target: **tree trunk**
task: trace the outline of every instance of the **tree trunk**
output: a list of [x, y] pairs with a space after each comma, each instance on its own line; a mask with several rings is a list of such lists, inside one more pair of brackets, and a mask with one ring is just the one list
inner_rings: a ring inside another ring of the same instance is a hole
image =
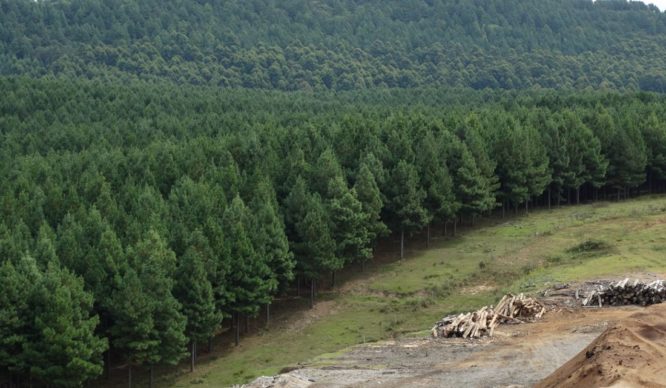
[[506, 208], [506, 202], [504, 199], [502, 202], [502, 216], [503, 220], [505, 218]]
[[270, 323], [270, 303], [267, 303], [266, 306], [266, 328], [268, 328]]
[[457, 223], [458, 221], [457, 216], [454, 220], [453, 229], [453, 236], [455, 237], [457, 233]]
[[154, 385], [154, 369], [153, 365], [150, 365], [149, 370], [149, 388], [152, 388]]
[[248, 314], [245, 314], [245, 332], [246, 334], [249, 333], [250, 329], [250, 325], [249, 324], [250, 318]]
[[297, 276], [297, 296], [300, 297], [301, 283], [301, 277], [299, 276]]
[[110, 376], [111, 364], [110, 349], [108, 349], [105, 353], [105, 379], [109, 380]]
[[447, 231], [448, 221], [446, 221], [444, 222], [443, 235], [446, 236], [447, 236]]
[[579, 187], [577, 188], [576, 189], [576, 204], [580, 204], [580, 187]]
[[401, 228], [401, 232], [400, 249], [400, 258], [401, 260], [404, 259], [404, 228]]
[[427, 228], [427, 235], [426, 244], [426, 248], [429, 248], [430, 244], [430, 223], [428, 223]]
[[207, 344], [208, 349], [208, 353], [211, 353], [213, 350], [213, 338], [212, 336], [208, 338], [208, 346]]
[[240, 336], [240, 330], [239, 313], [235, 312], [237, 313], [233, 313], [233, 317], [232, 320], [235, 320], [234, 329], [235, 327], [235, 346], [239, 346]]
[[334, 288], [336, 284], [336, 272], [337, 271], [333, 270], [331, 276], [331, 287]]
[[525, 204], [525, 214], [528, 215], [529, 215], [529, 199], [526, 199]]
[[129, 388], [133, 387], [132, 386], [132, 366], [133, 365], [129, 364], [128, 371], [128, 384]]
[[619, 187], [617, 190], [617, 201], [620, 201], [621, 199], [621, 190]]
[[314, 308], [315, 290], [315, 281], [313, 278], [311, 281], [310, 304], [310, 309]]
[[190, 363], [190, 372], [194, 372], [195, 354], [195, 347], [196, 345], [194, 340], [191, 340], [190, 345], [191, 352]]

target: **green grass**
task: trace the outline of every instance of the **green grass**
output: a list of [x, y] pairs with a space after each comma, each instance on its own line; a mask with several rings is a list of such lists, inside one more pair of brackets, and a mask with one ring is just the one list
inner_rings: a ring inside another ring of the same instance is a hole
[[666, 272], [666, 197], [653, 197], [619, 203], [606, 203], [568, 207], [550, 211], [537, 211], [526, 217], [488, 221], [485, 225], [464, 232], [455, 239], [436, 239], [429, 250], [416, 250], [407, 259], [384, 265], [354, 276], [353, 285], [344, 292], [324, 292], [322, 296], [333, 308], [320, 317], [307, 318], [307, 311], [298, 312], [292, 320], [308, 319], [308, 323], [294, 327], [285, 325], [242, 339], [240, 348], [227, 348], [219, 358], [200, 363], [195, 373], [169, 377], [164, 384], [182, 387], [195, 385], [204, 387], [223, 386], [245, 382], [257, 376], [277, 374], [282, 368], [306, 362], [323, 365], [350, 346], [397, 336], [426, 336], [431, 325], [445, 314], [470, 310], [494, 302], [505, 292], [529, 292], [539, 290], [553, 283], [625, 274], [639, 271]]

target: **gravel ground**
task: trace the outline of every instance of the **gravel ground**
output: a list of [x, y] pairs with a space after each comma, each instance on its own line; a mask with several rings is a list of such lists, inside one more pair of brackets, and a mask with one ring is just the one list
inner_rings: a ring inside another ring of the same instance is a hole
[[[471, 340], [453, 339], [404, 339], [357, 346], [337, 357], [304, 365], [299, 369], [275, 378], [273, 386], [291, 386], [279, 384], [280, 380], [303, 383], [297, 386], [324, 387], [488, 387], [531, 386], [547, 376], [582, 350], [607, 328], [608, 324], [639, 310], [640, 306], [597, 309], [563, 309], [549, 313], [544, 320], [530, 324], [500, 326], [492, 339]], [[249, 383], [248, 387], [260, 386]]]

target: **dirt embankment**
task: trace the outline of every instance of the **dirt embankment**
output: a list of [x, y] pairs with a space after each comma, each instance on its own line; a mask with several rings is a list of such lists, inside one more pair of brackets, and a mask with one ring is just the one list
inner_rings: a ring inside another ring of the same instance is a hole
[[615, 386], [666, 387], [666, 303], [649, 307], [613, 324], [593, 342], [574, 357], [537, 385], [538, 388], [557, 387], [586, 387]]

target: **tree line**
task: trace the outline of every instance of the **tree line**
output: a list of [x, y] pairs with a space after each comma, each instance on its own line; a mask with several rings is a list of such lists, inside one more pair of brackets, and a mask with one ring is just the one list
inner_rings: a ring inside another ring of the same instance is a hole
[[656, 7], [636, 1], [614, 0], [380, 0], [363, 1], [331, 0], [316, 2], [304, 0], [275, 1], [91, 0], [53, 1], [1, 0], [0, 5], [0, 75], [52, 75], [98, 79], [172, 80], [177, 83], [280, 90], [354, 90], [390, 87], [405, 88], [429, 86], [516, 89], [536, 88], [666, 90], [665, 17]]
[[79, 386], [102, 375], [111, 353], [121, 358], [132, 380], [132, 368], [178, 363], [188, 356], [194, 365], [198, 346], [218, 334], [223, 326], [234, 326], [237, 341], [242, 318], [255, 316], [294, 283], [296, 277], [308, 282], [313, 298], [318, 280], [352, 264], [360, 266], [372, 259], [375, 243], [391, 233], [403, 240], [436, 224], [455, 229], [460, 222], [472, 223], [481, 216], [597, 199], [619, 199], [644, 191], [663, 191], [666, 181], [666, 105], [663, 96], [654, 94], [584, 93], [571, 94], [544, 92], [517, 96], [510, 93], [476, 93], [452, 96], [440, 91], [328, 94], [233, 91], [135, 83], [126, 84], [48, 79], [1, 78], [0, 87], [0, 193], [0, 374], [17, 384], [44, 383], [55, 386]]

